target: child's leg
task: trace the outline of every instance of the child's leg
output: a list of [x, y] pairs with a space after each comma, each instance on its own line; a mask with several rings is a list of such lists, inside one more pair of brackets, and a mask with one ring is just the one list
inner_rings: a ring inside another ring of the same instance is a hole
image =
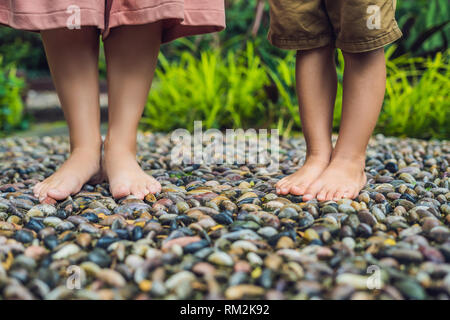
[[355, 198], [366, 183], [366, 177], [364, 172], [365, 164], [365, 154], [369, 139], [375, 127], [382, 105], [385, 93], [386, 73], [384, 49], [378, 49], [370, 52], [353, 54], [349, 53], [344, 53], [345, 64], [343, 104], [343, 112], [338, 141], [333, 152], [331, 163], [316, 182], [308, 188], [304, 199], [309, 200], [316, 196], [319, 201], [346, 198]]
[[334, 105], [335, 103], [337, 83], [336, 69], [334, 61], [334, 48], [328, 46], [297, 53], [297, 67], [296, 74], [297, 90], [303, 131], [307, 146], [307, 151], [306, 160], [303, 166], [298, 171], [291, 175], [282, 179], [276, 184], [277, 192], [283, 194], [291, 193], [298, 195], [303, 195], [306, 190], [319, 176], [325, 169], [329, 163], [332, 151], [331, 135]]
[[161, 40], [161, 23], [154, 23], [145, 25], [116, 27], [112, 29], [110, 34], [105, 41], [105, 51], [107, 67], [109, 106], [109, 127], [105, 143], [104, 165], [110, 185], [110, 190], [114, 197], [119, 198], [132, 194], [137, 197], [142, 199], [146, 194], [159, 192], [161, 187], [157, 181], [142, 170], [136, 160], [136, 138], [138, 126], [148, 95], [157, 61]]
[[92, 176], [98, 172], [100, 167], [101, 147], [99, 100], [98, 77], [98, 57], [99, 35], [96, 28], [87, 27], [80, 30], [57, 29], [41, 32], [50, 70], [69, 128], [71, 153], [68, 159], [57, 172], [34, 187], [34, 193], [42, 202], [49, 197], [57, 200], [64, 199], [71, 194], [78, 192], [81, 188]]

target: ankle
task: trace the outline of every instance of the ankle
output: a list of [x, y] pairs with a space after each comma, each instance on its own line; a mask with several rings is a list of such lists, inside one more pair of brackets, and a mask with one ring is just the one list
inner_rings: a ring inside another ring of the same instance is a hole
[[94, 145], [85, 145], [75, 146], [71, 147], [70, 155], [80, 155], [85, 157], [90, 156], [98, 158], [102, 157], [101, 156], [101, 143], [97, 145], [93, 144]]
[[331, 159], [331, 163], [349, 165], [356, 166], [364, 168], [365, 166], [365, 154], [342, 154], [337, 153], [333, 154]]
[[134, 157], [136, 154], [136, 148], [133, 144], [114, 141], [108, 137], [106, 137], [104, 143], [104, 147], [105, 153], [119, 155], [123, 156], [124, 155], [131, 155]]
[[330, 162], [331, 158], [332, 150], [330, 149], [331, 150], [316, 152], [309, 152], [308, 150], [306, 157], [306, 161], [311, 162], [318, 163], [322, 163], [327, 165]]

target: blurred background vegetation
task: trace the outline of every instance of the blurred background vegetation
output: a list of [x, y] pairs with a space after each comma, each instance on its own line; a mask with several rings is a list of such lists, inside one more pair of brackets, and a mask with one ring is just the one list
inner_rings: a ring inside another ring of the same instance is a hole
[[[256, 128], [267, 127], [278, 128], [285, 135], [301, 130], [294, 81], [295, 52], [275, 49], [266, 39], [269, 25], [269, 8], [266, 0], [226, 0], [227, 16], [227, 29], [221, 33], [180, 39], [163, 47], [156, 76], [142, 120], [142, 128], [156, 131], [170, 131], [180, 127], [192, 129], [194, 120], [202, 119], [206, 128]], [[450, 139], [450, 98], [450, 74], [448, 42], [450, 38], [450, 5], [448, 0], [397, 0], [397, 19], [404, 34], [403, 38], [386, 49], [388, 77], [385, 103], [376, 131], [385, 135]], [[27, 88], [25, 83], [36, 79], [49, 77], [45, 56], [38, 34], [19, 31], [0, 26], [0, 115], [0, 130], [4, 133], [27, 127], [30, 120], [24, 111], [22, 100]], [[343, 66], [342, 53], [336, 52], [336, 59], [338, 67], [339, 84], [335, 115], [334, 130], [338, 131], [341, 108]], [[100, 75], [105, 76], [104, 55], [100, 57]]]

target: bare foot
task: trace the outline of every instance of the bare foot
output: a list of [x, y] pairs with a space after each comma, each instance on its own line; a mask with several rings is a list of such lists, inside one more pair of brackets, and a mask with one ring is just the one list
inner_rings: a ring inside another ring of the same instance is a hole
[[364, 171], [365, 165], [363, 160], [354, 161], [346, 159], [342, 159], [334, 158], [326, 169], [315, 182], [308, 187], [303, 198], [306, 202], [316, 197], [320, 201], [327, 201], [332, 200], [336, 201], [344, 198], [355, 199], [366, 183], [367, 179]]
[[57, 200], [62, 200], [73, 194], [79, 192], [84, 184], [89, 181], [92, 177], [97, 176], [100, 169], [100, 162], [101, 152], [100, 147], [95, 149], [91, 148], [77, 148], [72, 151], [71, 154], [64, 164], [52, 175], [43, 181], [35, 185], [33, 189], [34, 195], [38, 198], [40, 202], [47, 202], [52, 199]]
[[136, 160], [136, 155], [129, 150], [115, 146], [111, 146], [105, 143], [104, 164], [105, 171], [110, 185], [110, 191], [114, 198], [121, 198], [129, 195], [133, 195], [139, 199], [143, 199], [148, 193], [156, 193], [161, 191], [161, 186], [158, 181], [143, 171]]
[[306, 160], [303, 166], [299, 170], [292, 174], [280, 180], [276, 185], [277, 193], [285, 195], [289, 193], [296, 195], [303, 195], [307, 189], [322, 173], [327, 167], [329, 163], [329, 156], [321, 157], [309, 156]]

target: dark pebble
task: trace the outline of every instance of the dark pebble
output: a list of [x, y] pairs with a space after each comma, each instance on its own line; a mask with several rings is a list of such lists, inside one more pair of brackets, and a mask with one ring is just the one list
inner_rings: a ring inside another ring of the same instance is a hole
[[132, 240], [135, 241], [136, 241], [142, 238], [143, 236], [143, 231], [142, 227], [138, 226], [137, 226], [133, 228], [132, 233]]
[[29, 222], [25, 225], [25, 228], [32, 230], [36, 232], [38, 232], [42, 229], [46, 227], [45, 226], [42, 221], [39, 220], [34, 218], [31, 218]]
[[119, 239], [118, 238], [108, 237], [110, 236], [106, 236], [101, 238], [97, 241], [97, 242], [96, 246], [102, 248], [106, 249], [107, 248], [113, 243], [119, 241]]
[[103, 268], [104, 268], [108, 267], [111, 263], [111, 259], [110, 257], [105, 250], [99, 248], [95, 248], [93, 251], [88, 254], [87, 259], [88, 260], [94, 263]]
[[15, 239], [20, 242], [25, 243], [29, 243], [33, 241], [34, 237], [32, 232], [25, 230], [20, 230], [16, 232]]
[[53, 250], [59, 243], [58, 238], [54, 235], [50, 235], [45, 237], [43, 242], [44, 242], [45, 247], [46, 247], [51, 250]]

